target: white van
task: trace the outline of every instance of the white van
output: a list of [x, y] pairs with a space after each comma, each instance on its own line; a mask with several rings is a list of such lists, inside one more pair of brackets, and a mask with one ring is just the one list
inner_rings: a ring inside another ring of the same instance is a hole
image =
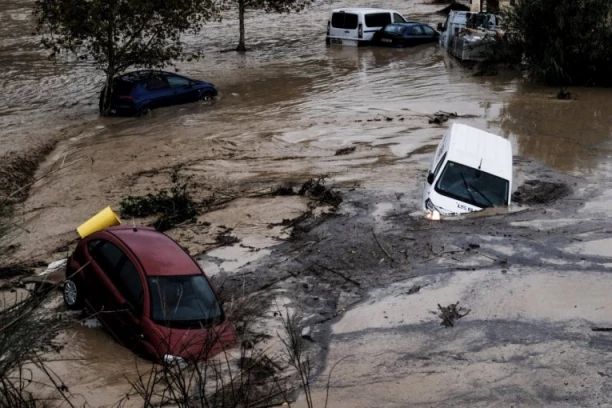
[[341, 8], [332, 11], [328, 21], [327, 28], [326, 44], [331, 44], [350, 45], [355, 46], [368, 44], [372, 39], [375, 33], [388, 24], [395, 23], [405, 23], [406, 19], [395, 10], [371, 8]]
[[485, 208], [511, 205], [512, 172], [513, 160], [511, 142], [501, 137], [466, 125], [454, 123], [449, 129], [439, 144], [431, 164], [424, 187], [423, 198], [423, 209], [431, 214], [450, 215], [479, 211]]

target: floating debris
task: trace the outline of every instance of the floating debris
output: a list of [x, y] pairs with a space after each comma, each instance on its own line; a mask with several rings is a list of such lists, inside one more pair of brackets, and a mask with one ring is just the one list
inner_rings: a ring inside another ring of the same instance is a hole
[[339, 149], [335, 152], [335, 156], [346, 155], [353, 153], [356, 149], [356, 146], [349, 146], [351, 147], [347, 147]]
[[469, 314], [471, 310], [458, 307], [459, 302], [443, 307], [438, 303], [438, 307], [441, 312], [440, 317], [442, 321], [441, 325], [448, 327], [454, 327], [454, 322], [459, 319]]

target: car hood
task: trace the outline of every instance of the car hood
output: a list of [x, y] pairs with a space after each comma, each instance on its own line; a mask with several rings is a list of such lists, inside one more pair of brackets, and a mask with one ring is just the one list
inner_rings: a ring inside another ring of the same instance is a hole
[[188, 360], [200, 360], [212, 357], [236, 345], [236, 337], [234, 329], [226, 319], [224, 322], [215, 326], [203, 329], [185, 329], [171, 328], [158, 325], [155, 325], [155, 334], [150, 336], [158, 355], [157, 357], [161, 360], [167, 355], [178, 357]]

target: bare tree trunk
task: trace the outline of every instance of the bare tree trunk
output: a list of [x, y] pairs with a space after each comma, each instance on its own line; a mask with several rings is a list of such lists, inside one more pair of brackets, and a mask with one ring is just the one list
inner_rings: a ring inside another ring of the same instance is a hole
[[245, 5], [245, 0], [238, 0], [239, 16], [239, 28], [240, 34], [239, 39], [239, 43], [235, 51], [241, 52], [246, 52], [245, 41], [245, 24], [244, 24], [246, 4]]
[[114, 73], [110, 69], [106, 71], [106, 76], [105, 85], [103, 91], [100, 96], [100, 101], [99, 106], [100, 114], [106, 117], [110, 109], [113, 88], [112, 86], [114, 77]]

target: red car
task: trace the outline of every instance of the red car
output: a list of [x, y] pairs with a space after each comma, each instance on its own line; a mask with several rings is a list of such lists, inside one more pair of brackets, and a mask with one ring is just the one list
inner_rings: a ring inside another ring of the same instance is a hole
[[64, 291], [64, 301], [69, 309], [79, 309], [86, 305], [120, 343], [140, 354], [158, 361], [195, 360], [207, 358], [235, 345], [236, 337], [233, 328], [226, 318], [209, 280], [197, 263], [171, 238], [150, 228], [119, 226], [91, 234], [81, 241], [68, 261]]

